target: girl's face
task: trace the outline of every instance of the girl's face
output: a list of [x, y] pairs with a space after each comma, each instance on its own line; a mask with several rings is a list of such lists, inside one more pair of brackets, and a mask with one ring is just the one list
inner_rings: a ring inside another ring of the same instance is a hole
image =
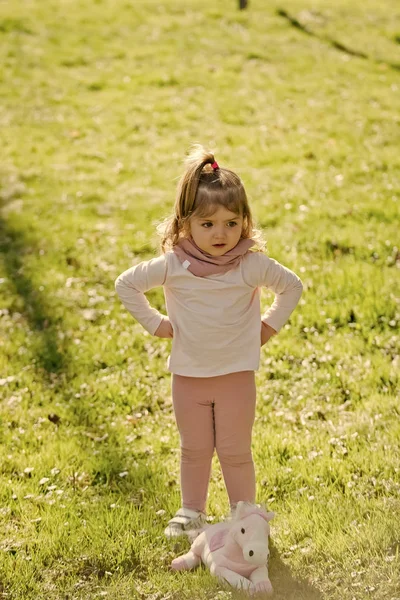
[[224, 207], [218, 206], [217, 210], [209, 217], [191, 217], [189, 223], [190, 233], [194, 241], [199, 248], [205, 252], [213, 256], [221, 256], [235, 247], [240, 240], [243, 228], [243, 217], [230, 211]]

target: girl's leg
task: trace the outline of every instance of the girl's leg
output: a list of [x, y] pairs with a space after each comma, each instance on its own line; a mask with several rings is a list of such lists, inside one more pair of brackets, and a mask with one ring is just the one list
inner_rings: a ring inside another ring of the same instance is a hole
[[220, 382], [216, 391], [214, 408], [216, 448], [220, 462], [231, 507], [235, 506], [239, 501], [255, 502], [255, 473], [251, 450], [252, 428], [254, 423], [256, 399], [255, 375], [253, 371], [244, 371], [227, 375], [220, 378]]
[[173, 406], [181, 440], [181, 490], [183, 507], [205, 512], [208, 487], [210, 476], [212, 458], [214, 450], [214, 433], [212, 405], [208, 392], [207, 378], [196, 378], [173, 375], [172, 382], [172, 388]]

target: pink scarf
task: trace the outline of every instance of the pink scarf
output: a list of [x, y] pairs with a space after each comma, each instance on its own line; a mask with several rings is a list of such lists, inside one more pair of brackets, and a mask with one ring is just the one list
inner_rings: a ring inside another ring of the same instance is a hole
[[195, 243], [192, 238], [182, 238], [173, 249], [174, 252], [178, 257], [183, 266], [193, 274], [199, 277], [205, 277], [215, 274], [221, 274], [233, 269], [240, 264], [242, 258], [255, 243], [253, 239], [241, 239], [235, 247], [221, 256], [213, 256], [201, 250]]

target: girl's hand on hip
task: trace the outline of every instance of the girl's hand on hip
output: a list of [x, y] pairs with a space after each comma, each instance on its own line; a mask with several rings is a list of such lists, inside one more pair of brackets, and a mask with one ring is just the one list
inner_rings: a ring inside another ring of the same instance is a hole
[[156, 337], [163, 338], [173, 338], [173, 328], [171, 324], [171, 323], [167, 317], [164, 317], [163, 320], [159, 326], [154, 334]]
[[272, 336], [277, 334], [276, 330], [275, 330], [270, 326], [262, 321], [261, 328], [261, 346], [265, 345]]

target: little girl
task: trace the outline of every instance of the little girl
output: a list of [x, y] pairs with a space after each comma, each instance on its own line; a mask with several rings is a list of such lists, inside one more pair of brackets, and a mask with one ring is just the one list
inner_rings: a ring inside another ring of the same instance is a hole
[[[205, 519], [205, 510], [212, 458], [216, 448], [232, 510], [239, 501], [255, 502], [255, 475], [251, 449], [251, 442], [256, 400], [255, 372], [259, 367], [260, 347], [281, 329], [298, 303], [302, 292], [302, 283], [297, 275], [257, 249], [256, 233], [244, 187], [239, 177], [229, 169], [219, 167], [212, 153], [196, 144], [186, 163], [186, 169], [179, 182], [174, 214], [165, 224], [162, 242], [162, 255], [128, 269], [116, 279], [116, 290], [125, 307], [149, 333], [161, 338], [172, 338], [172, 348], [167, 367], [172, 374], [173, 407], [181, 441], [181, 484], [182, 506], [168, 524], [165, 534], [169, 537], [187, 534], [203, 525]], [[144, 293], [158, 286], [163, 286], [168, 317], [151, 307]], [[261, 318], [260, 309], [260, 286], [271, 289], [275, 295], [274, 303]]]

